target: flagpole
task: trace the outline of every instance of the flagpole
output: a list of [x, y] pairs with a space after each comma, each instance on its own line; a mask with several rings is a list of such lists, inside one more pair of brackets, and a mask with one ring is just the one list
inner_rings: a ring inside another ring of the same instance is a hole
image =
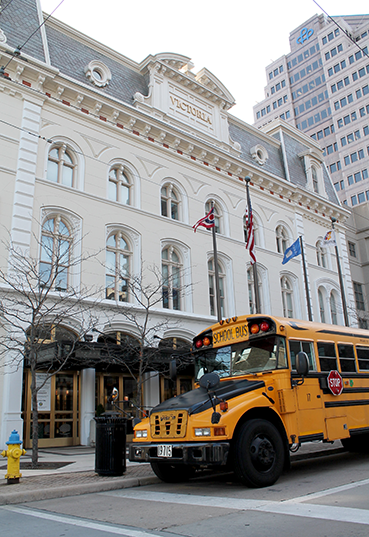
[[[339, 255], [337, 243], [337, 238], [335, 241], [335, 247], [337, 266], [339, 278], [341, 295], [342, 304], [345, 322], [345, 326], [349, 327], [349, 321], [347, 312], [347, 308], [344, 290], [344, 285], [343, 280], [340, 263], [339, 259]], [[335, 217], [331, 217], [332, 227], [333, 231], [335, 229], [333, 224], [337, 221]]]
[[303, 268], [305, 287], [307, 305], [309, 321], [313, 321], [311, 305], [309, 292], [308, 283], [306, 264], [304, 250], [302, 237], [300, 234], [299, 238], [301, 250], [303, 264]]
[[[260, 309], [260, 304], [259, 289], [258, 280], [257, 265], [256, 261], [252, 264], [253, 272], [254, 291], [255, 301], [255, 307], [256, 313], [261, 313]], [[251, 206], [249, 188], [249, 184], [251, 180], [252, 179], [248, 176], [245, 177], [246, 189], [246, 195], [248, 211], [248, 218], [250, 218], [250, 210]]]
[[[215, 273], [216, 301], [217, 313], [218, 323], [222, 320], [221, 308], [220, 297], [219, 274], [218, 262], [217, 249], [216, 241], [215, 218], [214, 214], [214, 226], [212, 227], [213, 249], [214, 272]], [[212, 209], [214, 209], [214, 204], [212, 201]]]

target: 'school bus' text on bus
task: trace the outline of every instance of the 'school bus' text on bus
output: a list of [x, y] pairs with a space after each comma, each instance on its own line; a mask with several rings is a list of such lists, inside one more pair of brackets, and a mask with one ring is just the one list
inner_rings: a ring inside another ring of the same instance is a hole
[[192, 351], [198, 388], [163, 402], [153, 409], [148, 417], [136, 425], [129, 458], [136, 462], [150, 462], [155, 473], [164, 481], [173, 482], [187, 479], [199, 469], [226, 466], [233, 469], [242, 482], [249, 486], [259, 487], [272, 485], [289, 465], [290, 450], [296, 451], [303, 442], [341, 440], [346, 448], [353, 451], [366, 449], [369, 438], [369, 333], [365, 330], [259, 315], [251, 315], [219, 322], [194, 338]]

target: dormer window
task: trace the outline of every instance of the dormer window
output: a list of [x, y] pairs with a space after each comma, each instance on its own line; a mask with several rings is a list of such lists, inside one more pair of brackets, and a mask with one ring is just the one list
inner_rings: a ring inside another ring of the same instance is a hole
[[102, 62], [97, 60], [92, 60], [85, 68], [85, 76], [89, 79], [91, 83], [98, 87], [104, 87], [108, 85], [112, 77], [110, 69]]

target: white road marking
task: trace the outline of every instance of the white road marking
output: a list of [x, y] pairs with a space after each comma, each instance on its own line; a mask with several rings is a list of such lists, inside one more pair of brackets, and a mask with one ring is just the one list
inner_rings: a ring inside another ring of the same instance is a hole
[[293, 499], [284, 501], [286, 503], [298, 503], [318, 499], [325, 496], [337, 493], [346, 491], [361, 486], [369, 485], [369, 479], [359, 481], [345, 485], [340, 486], [329, 489], [326, 489], [322, 491], [310, 494]]
[[85, 519], [76, 518], [62, 515], [60, 516], [30, 508], [22, 508], [9, 505], [0, 506], [0, 509], [7, 510], [21, 515], [30, 516], [54, 522], [62, 523], [84, 528], [127, 537], [162, 537], [157, 534], [138, 530], [133, 530], [111, 525], [106, 525], [102, 523], [90, 522]]
[[243, 499], [226, 497], [206, 496], [189, 494], [163, 493], [144, 491], [122, 490], [100, 493], [105, 495], [138, 500], [190, 505], [204, 507], [240, 510], [248, 510], [292, 516], [329, 520], [340, 522], [354, 523], [366, 525], [369, 525], [369, 510], [354, 508], [341, 507], [312, 504], [302, 504], [302, 502], [356, 487], [362, 485], [369, 485], [369, 480], [365, 480], [340, 487], [336, 487], [322, 492], [286, 501], [272, 501]]

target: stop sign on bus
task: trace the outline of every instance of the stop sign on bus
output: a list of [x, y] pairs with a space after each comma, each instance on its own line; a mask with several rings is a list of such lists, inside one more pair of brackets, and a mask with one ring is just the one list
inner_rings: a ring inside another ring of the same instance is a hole
[[327, 378], [327, 380], [328, 386], [333, 395], [337, 396], [341, 394], [343, 390], [343, 382], [342, 378], [340, 374], [337, 370], [331, 370]]

